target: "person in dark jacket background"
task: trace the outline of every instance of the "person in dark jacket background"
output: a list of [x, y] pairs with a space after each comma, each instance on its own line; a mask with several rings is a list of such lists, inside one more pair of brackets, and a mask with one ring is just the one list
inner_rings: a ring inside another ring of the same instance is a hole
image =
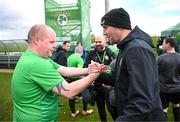
[[59, 64], [63, 66], [67, 66], [67, 53], [70, 49], [71, 46], [70, 41], [64, 41], [62, 46], [60, 46], [57, 48], [54, 61]]
[[[63, 66], [66, 66], [67, 68], [67, 54], [70, 49], [71, 46], [70, 41], [64, 41], [62, 45], [63, 46], [59, 45], [59, 46], [56, 50], [54, 62], [55, 62]], [[63, 106], [63, 103], [59, 101], [58, 100], [58, 105], [61, 106]], [[68, 81], [67, 77], [63, 76], [63, 78], [64, 78]]]
[[153, 52], [152, 45], [153, 47], [151, 37], [147, 33], [143, 32], [140, 28], [136, 26], [132, 31], [131, 24], [129, 14], [122, 8], [117, 8], [113, 9], [104, 15], [101, 20], [101, 25], [103, 28], [103, 33], [109, 40], [111, 44], [117, 44], [117, 46], [121, 52], [117, 57], [115, 69], [114, 74], [114, 81], [111, 81], [115, 88], [115, 101], [117, 105], [118, 111], [119, 116], [117, 117], [116, 121], [165, 121], [165, 117], [163, 111], [159, 94], [159, 89], [158, 74], [156, 62], [156, 59]]
[[159, 56], [157, 60], [159, 74], [160, 90], [160, 95], [162, 102], [163, 107], [165, 114], [167, 114], [169, 103], [172, 102], [173, 113], [174, 117], [174, 121], [180, 121], [180, 54], [175, 51], [176, 45], [176, 41], [174, 38], [168, 37], [163, 42], [163, 49], [165, 52], [165, 53]]
[[[111, 49], [108, 48], [104, 45], [106, 45], [106, 41], [103, 35], [99, 35], [95, 37], [95, 49], [90, 51], [87, 55], [85, 60], [84, 67], [88, 67], [88, 64], [90, 64], [92, 60], [93, 61], [97, 62], [101, 64], [108, 65], [110, 64], [112, 60], [114, 60], [116, 56], [115, 53], [112, 52]], [[112, 87], [104, 84], [103, 84], [101, 79], [99, 78], [95, 80], [94, 87], [95, 92], [96, 90], [96, 95], [95, 99], [97, 106], [100, 119], [104, 122], [107, 121], [105, 105], [107, 105], [107, 108], [111, 115], [114, 120], [117, 116], [116, 115], [112, 109], [109, 102], [109, 92], [111, 88]]]

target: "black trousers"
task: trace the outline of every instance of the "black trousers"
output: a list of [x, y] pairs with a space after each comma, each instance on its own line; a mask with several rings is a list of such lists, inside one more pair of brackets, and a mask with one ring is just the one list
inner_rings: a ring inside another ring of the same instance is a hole
[[[76, 102], [75, 104], [75, 98], [74, 97], [70, 99], [69, 100], [69, 104], [71, 112], [71, 113], [75, 113], [75, 106]], [[83, 98], [82, 102], [83, 106], [83, 110], [86, 111], [87, 110], [87, 106], [88, 104]], [[79, 79], [80, 78], [67, 78], [67, 81], [70, 83]]]
[[[76, 105], [75, 100], [76, 99], [72, 98], [70, 99], [69, 100], [69, 104], [71, 112], [71, 113], [75, 113], [75, 103]], [[84, 99], [82, 102], [83, 106], [83, 110], [86, 111], [87, 109], [87, 105], [88, 105], [86, 101]]]
[[103, 87], [99, 87], [97, 88], [95, 87], [96, 94], [96, 98], [95, 98], [98, 110], [98, 113], [101, 120], [101, 121], [105, 122], [103, 121], [107, 121], [107, 118], [105, 106], [106, 103], [107, 108], [111, 115], [111, 116], [113, 119], [114, 120], [116, 119], [118, 115], [117, 116], [117, 112], [115, 112], [109, 102], [109, 90], [107, 88]]
[[180, 104], [180, 92], [172, 93], [166, 93], [160, 92], [161, 102], [162, 100], [163, 109], [164, 109], [168, 107], [170, 102], [174, 103], [175, 104]]
[[[178, 104], [180, 104], [180, 92], [170, 93], [168, 93], [160, 92], [161, 102], [162, 100], [163, 109], [167, 108], [168, 106], [169, 108], [169, 103]], [[173, 111], [174, 121], [180, 121], [180, 107], [179, 106], [177, 107], [173, 107]], [[165, 114], [167, 114], [166, 112]]]

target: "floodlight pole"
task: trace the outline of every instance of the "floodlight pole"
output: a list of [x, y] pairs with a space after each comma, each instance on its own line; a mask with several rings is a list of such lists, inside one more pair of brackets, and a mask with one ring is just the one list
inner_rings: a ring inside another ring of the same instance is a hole
[[105, 12], [106, 14], [109, 10], [109, 0], [105, 0]]

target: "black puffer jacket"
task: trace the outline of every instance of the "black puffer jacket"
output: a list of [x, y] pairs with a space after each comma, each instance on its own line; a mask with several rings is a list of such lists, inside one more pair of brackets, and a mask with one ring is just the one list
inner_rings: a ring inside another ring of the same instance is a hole
[[127, 117], [151, 113], [152, 112], [156, 110], [162, 110], [161, 101], [160, 102], [159, 91], [158, 74], [156, 64], [156, 60], [153, 51], [152, 46], [152, 41], [150, 36], [141, 30], [136, 26], [126, 38], [120, 42], [117, 46], [121, 51], [121, 56], [118, 56], [117, 58], [115, 70], [115, 90], [116, 102], [118, 106], [119, 111], [119, 115]]
[[60, 46], [59, 46], [56, 51], [55, 57], [54, 61], [59, 64], [63, 66], [67, 66], [67, 51]]

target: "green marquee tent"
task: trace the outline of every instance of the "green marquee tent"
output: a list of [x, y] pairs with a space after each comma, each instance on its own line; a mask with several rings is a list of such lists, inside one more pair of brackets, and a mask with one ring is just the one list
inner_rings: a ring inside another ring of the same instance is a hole
[[163, 37], [174, 36], [174, 38], [179, 31], [180, 33], [180, 21], [179, 23], [173, 26], [168, 29], [161, 32], [161, 36]]

